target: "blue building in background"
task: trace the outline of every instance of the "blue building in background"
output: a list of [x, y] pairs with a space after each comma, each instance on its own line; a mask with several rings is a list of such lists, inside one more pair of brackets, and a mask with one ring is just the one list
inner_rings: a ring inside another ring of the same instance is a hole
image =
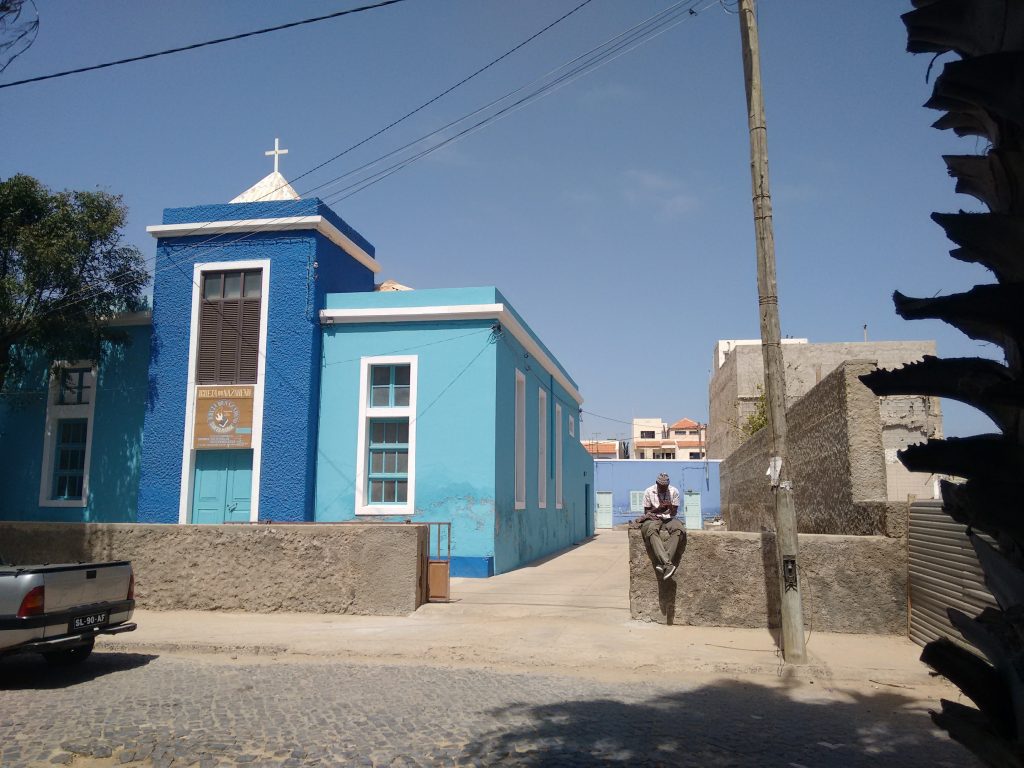
[[679, 490], [681, 498], [680, 517], [685, 517], [687, 529], [703, 529], [703, 522], [721, 515], [719, 470], [720, 460], [596, 460], [594, 469], [597, 517], [596, 527], [609, 528], [627, 523], [643, 514], [642, 494], [647, 488], [654, 484], [659, 473], [669, 474], [671, 484]]
[[586, 538], [594, 532], [593, 462], [578, 440], [578, 416], [582, 398], [574, 381], [506, 299], [494, 288], [379, 291], [373, 278], [380, 269], [372, 245], [319, 199], [300, 199], [277, 170], [230, 203], [165, 210], [162, 223], [148, 228], [157, 241], [152, 312], [118, 319], [124, 340], [111, 346], [102, 361], [61, 361], [63, 374], [52, 377], [48, 360], [0, 401], [0, 458], [3, 462], [0, 519], [195, 524], [369, 521], [451, 522], [452, 575], [486, 576], [510, 570]]

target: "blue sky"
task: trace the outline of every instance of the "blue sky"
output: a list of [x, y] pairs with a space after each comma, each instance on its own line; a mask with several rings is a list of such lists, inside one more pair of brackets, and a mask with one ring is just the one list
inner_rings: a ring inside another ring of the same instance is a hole
[[[583, 436], [626, 436], [632, 416], [707, 419], [707, 384], [715, 339], [758, 337], [748, 144], [737, 16], [703, 1], [697, 14], [623, 56], [349, 197], [334, 185], [317, 193], [376, 246], [384, 277], [418, 288], [495, 285], [508, 297], [576, 379], [584, 396]], [[152, 259], [156, 247], [144, 226], [160, 222], [162, 208], [227, 201], [272, 170], [264, 153], [278, 136], [287, 150], [280, 169], [290, 180], [399, 118], [580, 4], [578, 0], [409, 0], [394, 6], [237, 42], [41, 83], [0, 90], [0, 177], [27, 172], [53, 188], [100, 188], [122, 194], [130, 210], [127, 238]], [[939, 322], [903, 322], [892, 310], [892, 290], [923, 296], [962, 291], [990, 275], [946, 255], [951, 245], [928, 217], [932, 210], [979, 209], [973, 199], [955, 195], [940, 155], [981, 151], [978, 144], [928, 127], [939, 114], [926, 110], [928, 57], [905, 54], [904, 4], [763, 0], [759, 8], [783, 334], [821, 342], [862, 340], [865, 323], [871, 339], [936, 339], [942, 356], [999, 355]], [[36, 44], [0, 76], [0, 83], [199, 41], [352, 7], [356, 2], [58, 2], [37, 0], [42, 24]], [[673, 4], [664, 0], [594, 0], [525, 48], [390, 131], [294, 184], [300, 194], [426, 134], [536, 78]], [[986, 417], [946, 401], [947, 435], [990, 430]]]

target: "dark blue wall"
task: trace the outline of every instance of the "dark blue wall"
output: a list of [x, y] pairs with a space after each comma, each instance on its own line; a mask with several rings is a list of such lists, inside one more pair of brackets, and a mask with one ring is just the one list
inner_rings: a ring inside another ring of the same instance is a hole
[[[193, 265], [198, 263], [266, 259], [271, 260], [267, 328], [259, 519], [286, 522], [313, 521], [313, 511], [321, 339], [318, 317], [325, 292], [372, 291], [373, 274], [324, 237], [309, 230], [159, 239], [155, 272], [151, 385], [145, 428], [148, 434], [160, 434], [163, 439], [147, 442], [143, 449], [142, 486], [139, 497], [139, 522], [178, 522], [187, 386], [189, 330], [192, 303]], [[317, 199], [295, 201], [208, 206], [164, 211], [164, 224], [286, 216], [323, 215], [372, 254], [372, 247]]]

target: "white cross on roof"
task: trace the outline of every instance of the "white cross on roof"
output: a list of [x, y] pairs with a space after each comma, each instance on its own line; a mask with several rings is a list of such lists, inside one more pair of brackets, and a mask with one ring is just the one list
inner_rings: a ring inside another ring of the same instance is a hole
[[279, 139], [275, 137], [275, 146], [274, 150], [268, 151], [265, 152], [265, 156], [274, 156], [274, 171], [275, 173], [279, 172], [279, 156], [288, 153], [288, 149], [279, 149]]

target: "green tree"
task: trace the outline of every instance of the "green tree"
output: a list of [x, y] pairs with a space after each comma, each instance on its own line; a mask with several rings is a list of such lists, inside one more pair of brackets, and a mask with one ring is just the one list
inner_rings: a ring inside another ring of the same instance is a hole
[[761, 386], [758, 386], [758, 396], [755, 402], [755, 411], [749, 415], [740, 427], [742, 433], [748, 436], [751, 436], [768, 425], [767, 399]]
[[24, 373], [28, 356], [44, 354], [49, 361], [100, 360], [105, 340], [124, 338], [102, 321], [115, 313], [144, 309], [143, 288], [149, 280], [140, 250], [121, 241], [127, 212], [120, 196], [105, 192], [51, 191], [31, 176], [19, 174], [0, 181], [0, 391], [8, 379]]

